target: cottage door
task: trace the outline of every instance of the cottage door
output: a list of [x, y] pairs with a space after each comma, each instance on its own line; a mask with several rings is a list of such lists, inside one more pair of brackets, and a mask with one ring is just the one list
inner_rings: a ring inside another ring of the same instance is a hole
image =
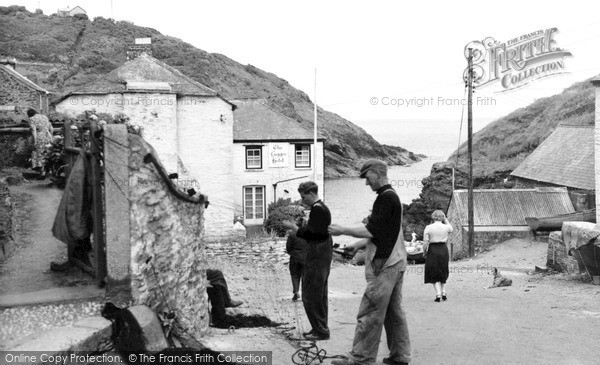
[[264, 220], [265, 205], [264, 192], [264, 186], [244, 186], [244, 225], [255, 225], [262, 224]]

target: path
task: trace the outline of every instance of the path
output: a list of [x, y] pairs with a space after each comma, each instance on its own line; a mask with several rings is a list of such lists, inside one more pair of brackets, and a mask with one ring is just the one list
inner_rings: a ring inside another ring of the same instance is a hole
[[50, 271], [50, 261], [62, 262], [67, 260], [67, 246], [53, 237], [51, 231], [55, 216], [62, 194], [62, 190], [48, 187], [48, 181], [37, 181], [16, 186], [11, 186], [10, 191], [14, 202], [20, 206], [14, 209], [17, 214], [15, 238], [17, 248], [13, 254], [7, 261], [0, 265], [0, 295], [24, 293], [47, 289], [55, 287], [94, 284], [94, 279], [79, 268], [72, 268], [66, 273], [58, 273]]
[[[553, 275], [527, 274], [537, 265], [545, 265], [547, 244], [515, 239], [496, 246], [491, 252], [480, 255], [475, 259], [450, 263], [451, 274], [448, 284], [448, 301], [439, 303], [433, 301], [435, 293], [431, 285], [423, 285], [423, 265], [410, 265], [406, 274], [403, 292], [412, 344], [412, 365], [451, 364], [597, 364], [600, 345], [600, 287], [560, 274]], [[300, 302], [292, 302], [288, 272], [283, 270], [276, 274], [241, 272], [242, 267], [229, 262], [229, 267], [224, 267], [234, 298], [246, 301], [240, 310], [260, 313], [296, 326], [295, 337], [310, 328]], [[332, 339], [316, 343], [329, 356], [344, 354], [351, 349], [356, 323], [356, 315], [365, 285], [363, 267], [334, 263], [329, 280], [329, 322]], [[513, 287], [484, 289], [494, 281], [488, 270], [492, 267], [501, 267], [504, 275], [513, 279]], [[247, 338], [230, 338], [231, 349], [254, 349], [257, 337], [247, 336]], [[275, 356], [286, 364], [295, 350], [274, 343], [270, 346]], [[379, 365], [388, 352], [384, 335], [378, 355]], [[261, 286], [254, 285], [254, 277], [263, 279]], [[227, 334], [216, 336], [220, 341], [227, 341]], [[328, 365], [332, 360], [326, 359], [323, 364]]]
[[[448, 301], [440, 303], [433, 302], [435, 292], [431, 285], [423, 285], [423, 265], [411, 265], [405, 277], [404, 298], [413, 349], [413, 365], [422, 364], [597, 364], [600, 344], [600, 286], [568, 279], [565, 275], [543, 276], [539, 274], [529, 275], [525, 272], [545, 263], [547, 243], [532, 243], [520, 240], [511, 240], [474, 260], [451, 263], [451, 276], [448, 283]], [[364, 288], [363, 268], [341, 267], [332, 271], [330, 278], [330, 323], [333, 339], [319, 343], [331, 354], [343, 353], [351, 348], [356, 321], [355, 317]], [[490, 266], [506, 267], [502, 274], [513, 279], [513, 286], [505, 288], [483, 289], [494, 281], [488, 270]], [[378, 361], [388, 354], [384, 337], [380, 347]]]

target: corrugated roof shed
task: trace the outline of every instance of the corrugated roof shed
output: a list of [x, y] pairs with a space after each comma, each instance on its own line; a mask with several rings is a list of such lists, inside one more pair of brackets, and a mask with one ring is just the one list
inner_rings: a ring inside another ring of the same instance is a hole
[[568, 125], [559, 125], [553, 133], [549, 136], [513, 171], [511, 175], [522, 178], [574, 188], [590, 190], [595, 190], [595, 175], [594, 126]]
[[[234, 142], [249, 141], [284, 141], [313, 140], [313, 131], [307, 129], [294, 120], [272, 109], [262, 99], [242, 99], [233, 101], [237, 107], [233, 114], [234, 118], [233, 135]], [[318, 133], [317, 139], [321, 141], [325, 138]]]
[[[544, 217], [575, 212], [566, 188], [540, 188], [536, 189], [490, 189], [474, 190], [474, 226], [514, 226], [527, 225], [524, 217]], [[455, 190], [452, 198], [457, 208], [460, 219], [462, 225], [468, 225], [468, 190]]]

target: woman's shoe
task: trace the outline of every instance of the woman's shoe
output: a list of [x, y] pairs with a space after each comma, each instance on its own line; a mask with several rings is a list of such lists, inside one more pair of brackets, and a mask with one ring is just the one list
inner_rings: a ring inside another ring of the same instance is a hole
[[440, 298], [441, 299], [439, 295], [436, 295], [436, 297], [434, 301], [436, 302], [440, 302]]
[[443, 301], [446, 301], [447, 300], [447, 296], [446, 293], [442, 293], [442, 296], [441, 297]]

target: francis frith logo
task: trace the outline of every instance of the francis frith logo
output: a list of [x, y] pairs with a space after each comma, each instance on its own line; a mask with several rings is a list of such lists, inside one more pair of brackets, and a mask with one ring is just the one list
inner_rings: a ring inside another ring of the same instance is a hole
[[557, 27], [543, 30], [538, 30], [512, 39], [502, 43], [491, 37], [486, 38], [481, 41], [471, 41], [465, 48], [465, 58], [469, 53], [469, 48], [472, 49], [473, 61], [474, 82], [479, 86], [498, 83], [502, 86], [503, 91], [514, 89], [525, 85], [534, 80], [549, 76], [565, 73], [565, 66], [564, 57], [571, 56], [570, 52], [557, 47], [554, 37], [558, 31]]

